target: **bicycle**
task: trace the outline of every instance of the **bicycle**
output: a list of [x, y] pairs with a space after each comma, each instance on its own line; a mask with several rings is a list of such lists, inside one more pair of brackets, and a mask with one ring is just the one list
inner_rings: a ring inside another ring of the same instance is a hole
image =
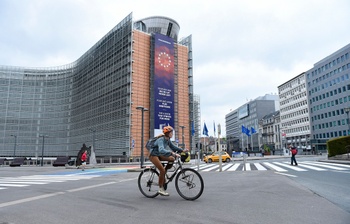
[[[181, 159], [181, 157], [177, 156], [174, 163], [176, 166], [173, 173], [170, 177], [166, 177], [164, 187], [165, 191], [169, 183], [175, 178], [175, 186], [176, 190], [181, 197], [187, 200], [195, 200], [199, 198], [202, 194], [204, 189], [204, 183], [202, 178], [200, 174], [196, 170], [189, 168], [183, 168], [184, 159]], [[159, 173], [155, 166], [151, 166], [153, 167], [143, 169], [140, 174], [138, 178], [138, 185], [139, 189], [143, 195], [149, 198], [154, 198], [159, 195], [158, 188]], [[165, 162], [161, 165], [166, 166], [168, 162]]]

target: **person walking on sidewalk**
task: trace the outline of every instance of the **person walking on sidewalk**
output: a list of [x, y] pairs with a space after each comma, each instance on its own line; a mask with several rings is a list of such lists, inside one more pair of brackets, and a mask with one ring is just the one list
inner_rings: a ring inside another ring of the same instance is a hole
[[297, 148], [295, 147], [291, 147], [291, 151], [290, 149], [292, 155], [291, 156], [291, 164], [292, 166], [294, 162], [296, 166], [298, 165], [295, 157], [298, 152]]
[[82, 171], [86, 170], [85, 169], [87, 158], [87, 150], [85, 150], [81, 157]]

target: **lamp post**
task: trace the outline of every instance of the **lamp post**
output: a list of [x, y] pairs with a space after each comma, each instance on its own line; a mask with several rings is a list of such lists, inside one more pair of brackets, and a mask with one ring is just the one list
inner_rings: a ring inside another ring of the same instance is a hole
[[13, 156], [15, 159], [16, 151], [17, 139], [17, 135], [10, 135], [13, 136], [15, 138], [14, 149], [14, 156]]
[[182, 130], [182, 144], [183, 148], [185, 148], [184, 137], [184, 128], [187, 128], [184, 126], [179, 126]]
[[41, 166], [43, 166], [43, 161], [44, 151], [44, 147], [45, 137], [49, 137], [46, 135], [42, 135], [38, 136], [43, 138], [42, 145], [42, 151], [41, 162]]
[[141, 162], [140, 167], [143, 168], [144, 168], [144, 147], [143, 149], [144, 145], [144, 112], [147, 111], [148, 111], [148, 109], [143, 107], [144, 106], [137, 106], [136, 108], [137, 110], [141, 110], [142, 114], [141, 122], [142, 126], [141, 131], [142, 132], [141, 137]]
[[344, 110], [347, 114], [347, 119], [348, 127], [348, 131], [347, 135], [350, 135], [350, 117], [349, 116], [350, 108], [348, 107], [349, 108], [344, 108]]

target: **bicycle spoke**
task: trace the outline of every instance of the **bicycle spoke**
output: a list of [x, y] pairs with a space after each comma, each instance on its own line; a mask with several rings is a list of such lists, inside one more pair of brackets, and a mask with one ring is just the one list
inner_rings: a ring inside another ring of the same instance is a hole
[[152, 169], [145, 169], [145, 170], [141, 172], [138, 179], [138, 183], [139, 189], [144, 196], [151, 198], [156, 197], [158, 194], [158, 184], [159, 176], [158, 172]]
[[198, 172], [192, 169], [186, 168], [185, 168], [177, 175], [175, 185], [176, 189], [180, 196], [187, 200], [195, 200], [200, 197], [203, 192], [204, 188], [204, 183], [202, 178]]

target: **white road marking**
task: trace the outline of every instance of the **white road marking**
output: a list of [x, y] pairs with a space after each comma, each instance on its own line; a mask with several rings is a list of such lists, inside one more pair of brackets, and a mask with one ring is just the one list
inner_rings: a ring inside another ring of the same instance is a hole
[[324, 169], [322, 168], [316, 167], [309, 165], [303, 164], [301, 161], [300, 163], [299, 161], [298, 166], [307, 168], [312, 170], [321, 171], [325, 171], [328, 169]]
[[262, 171], [268, 170], [259, 163], [254, 163], [254, 164], [257, 169], [257, 170]]
[[216, 169], [220, 166], [215, 164], [212, 166], [210, 166], [210, 167], [203, 170], [201, 170], [205, 172]]
[[290, 169], [292, 169], [298, 171], [307, 171], [307, 170], [297, 167], [299, 166], [294, 166], [286, 164], [285, 164], [278, 162], [274, 162], [274, 164], [275, 164], [286, 167]]
[[230, 163], [228, 164], [224, 164], [222, 168], [223, 171], [225, 171], [231, 167], [233, 165]]
[[338, 167], [336, 167], [331, 165], [327, 165], [322, 163], [316, 162], [315, 163], [309, 162], [304, 162], [302, 163], [310, 164], [316, 166], [324, 167], [327, 168], [337, 170], [347, 170], [349, 169]]
[[283, 175], [291, 177], [298, 177], [296, 175], [286, 174], [288, 173], [284, 173], [274, 172], [277, 174]]
[[240, 163], [236, 163], [231, 167], [226, 171], [235, 171], [240, 165]]
[[288, 171], [284, 169], [272, 164], [268, 162], [263, 162], [263, 164], [271, 168], [276, 171], [281, 172], [285, 172]]
[[[246, 171], [251, 171], [251, 167], [250, 163], [246, 163]], [[243, 165], [243, 171], [244, 169], [244, 163]]]

